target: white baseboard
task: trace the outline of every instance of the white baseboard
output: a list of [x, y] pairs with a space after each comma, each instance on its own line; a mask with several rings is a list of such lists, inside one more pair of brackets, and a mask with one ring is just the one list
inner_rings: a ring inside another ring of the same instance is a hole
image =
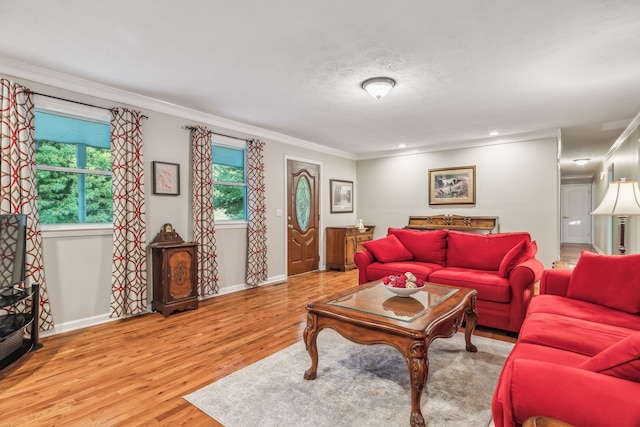
[[[53, 328], [47, 331], [41, 332], [40, 335], [42, 338], [59, 334], [98, 325], [134, 316], [127, 316], [116, 318], [110, 318], [108, 313], [104, 314], [63, 323], [55, 324]], [[212, 295], [200, 299], [203, 300], [248, 289], [250, 288], [245, 284], [239, 284], [222, 288], [218, 294]], [[279, 284], [287, 281], [287, 277], [284, 275], [269, 277], [265, 282], [262, 283], [258, 286], [265, 286]], [[151, 307], [149, 304], [148, 313], [151, 313]]]

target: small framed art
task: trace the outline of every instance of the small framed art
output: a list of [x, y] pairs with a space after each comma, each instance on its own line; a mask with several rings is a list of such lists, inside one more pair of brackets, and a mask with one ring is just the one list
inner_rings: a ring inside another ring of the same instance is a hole
[[476, 166], [466, 166], [464, 167], [433, 169], [429, 169], [429, 205], [476, 204], [475, 189], [475, 178]]
[[330, 213], [353, 213], [353, 181], [345, 181], [330, 179], [331, 208]]
[[153, 194], [164, 195], [180, 195], [180, 181], [179, 177], [180, 168], [180, 164], [152, 161], [153, 169]]

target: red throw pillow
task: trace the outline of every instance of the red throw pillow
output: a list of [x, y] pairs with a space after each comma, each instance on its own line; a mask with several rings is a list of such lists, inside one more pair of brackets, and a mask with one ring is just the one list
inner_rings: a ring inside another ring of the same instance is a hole
[[400, 241], [413, 255], [413, 260], [422, 262], [435, 263], [445, 266], [446, 257], [446, 246], [447, 230], [417, 230], [389, 228], [388, 235], [395, 235]]
[[640, 382], [640, 332], [631, 335], [623, 339], [617, 343], [605, 349], [579, 365], [578, 367], [583, 369], [637, 382]]
[[567, 289], [567, 296], [574, 299], [590, 302], [634, 314], [640, 314], [640, 254], [620, 255], [600, 255], [583, 251], [571, 275]]
[[505, 278], [509, 277], [510, 273], [516, 266], [525, 261], [534, 257], [537, 252], [537, 245], [535, 242], [523, 241], [514, 246], [504, 257], [501, 262], [499, 268], [499, 275]]
[[412, 253], [404, 246], [402, 244], [395, 235], [390, 235], [382, 238], [362, 243], [363, 247], [372, 253], [377, 260], [384, 263], [411, 260], [413, 257]]

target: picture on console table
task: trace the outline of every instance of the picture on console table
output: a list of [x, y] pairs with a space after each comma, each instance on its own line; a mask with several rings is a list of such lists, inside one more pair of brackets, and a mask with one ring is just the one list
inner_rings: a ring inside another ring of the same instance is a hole
[[429, 205], [435, 205], [466, 204], [475, 204], [475, 180], [476, 166], [465, 166], [464, 167], [433, 169], [429, 169]]
[[353, 181], [343, 181], [330, 179], [331, 199], [331, 213], [353, 213]]

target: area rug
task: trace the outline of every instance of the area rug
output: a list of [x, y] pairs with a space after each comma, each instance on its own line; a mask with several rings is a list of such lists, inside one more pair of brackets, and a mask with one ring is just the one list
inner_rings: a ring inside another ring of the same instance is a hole
[[[410, 382], [406, 363], [398, 351], [386, 345], [361, 345], [350, 342], [332, 330], [326, 329], [319, 333], [317, 340], [319, 359], [317, 378], [311, 381], [304, 380], [303, 375], [312, 363], [302, 340], [293, 345], [184, 397], [188, 401], [226, 427], [258, 426], [263, 427], [317, 427], [408, 426], [410, 413]], [[491, 400], [500, 370], [513, 344], [476, 336], [471, 341], [479, 348], [477, 353], [466, 352], [462, 332], [449, 339], [436, 339], [429, 348], [429, 376], [421, 401], [421, 409], [427, 426], [487, 426], [491, 421]]]

